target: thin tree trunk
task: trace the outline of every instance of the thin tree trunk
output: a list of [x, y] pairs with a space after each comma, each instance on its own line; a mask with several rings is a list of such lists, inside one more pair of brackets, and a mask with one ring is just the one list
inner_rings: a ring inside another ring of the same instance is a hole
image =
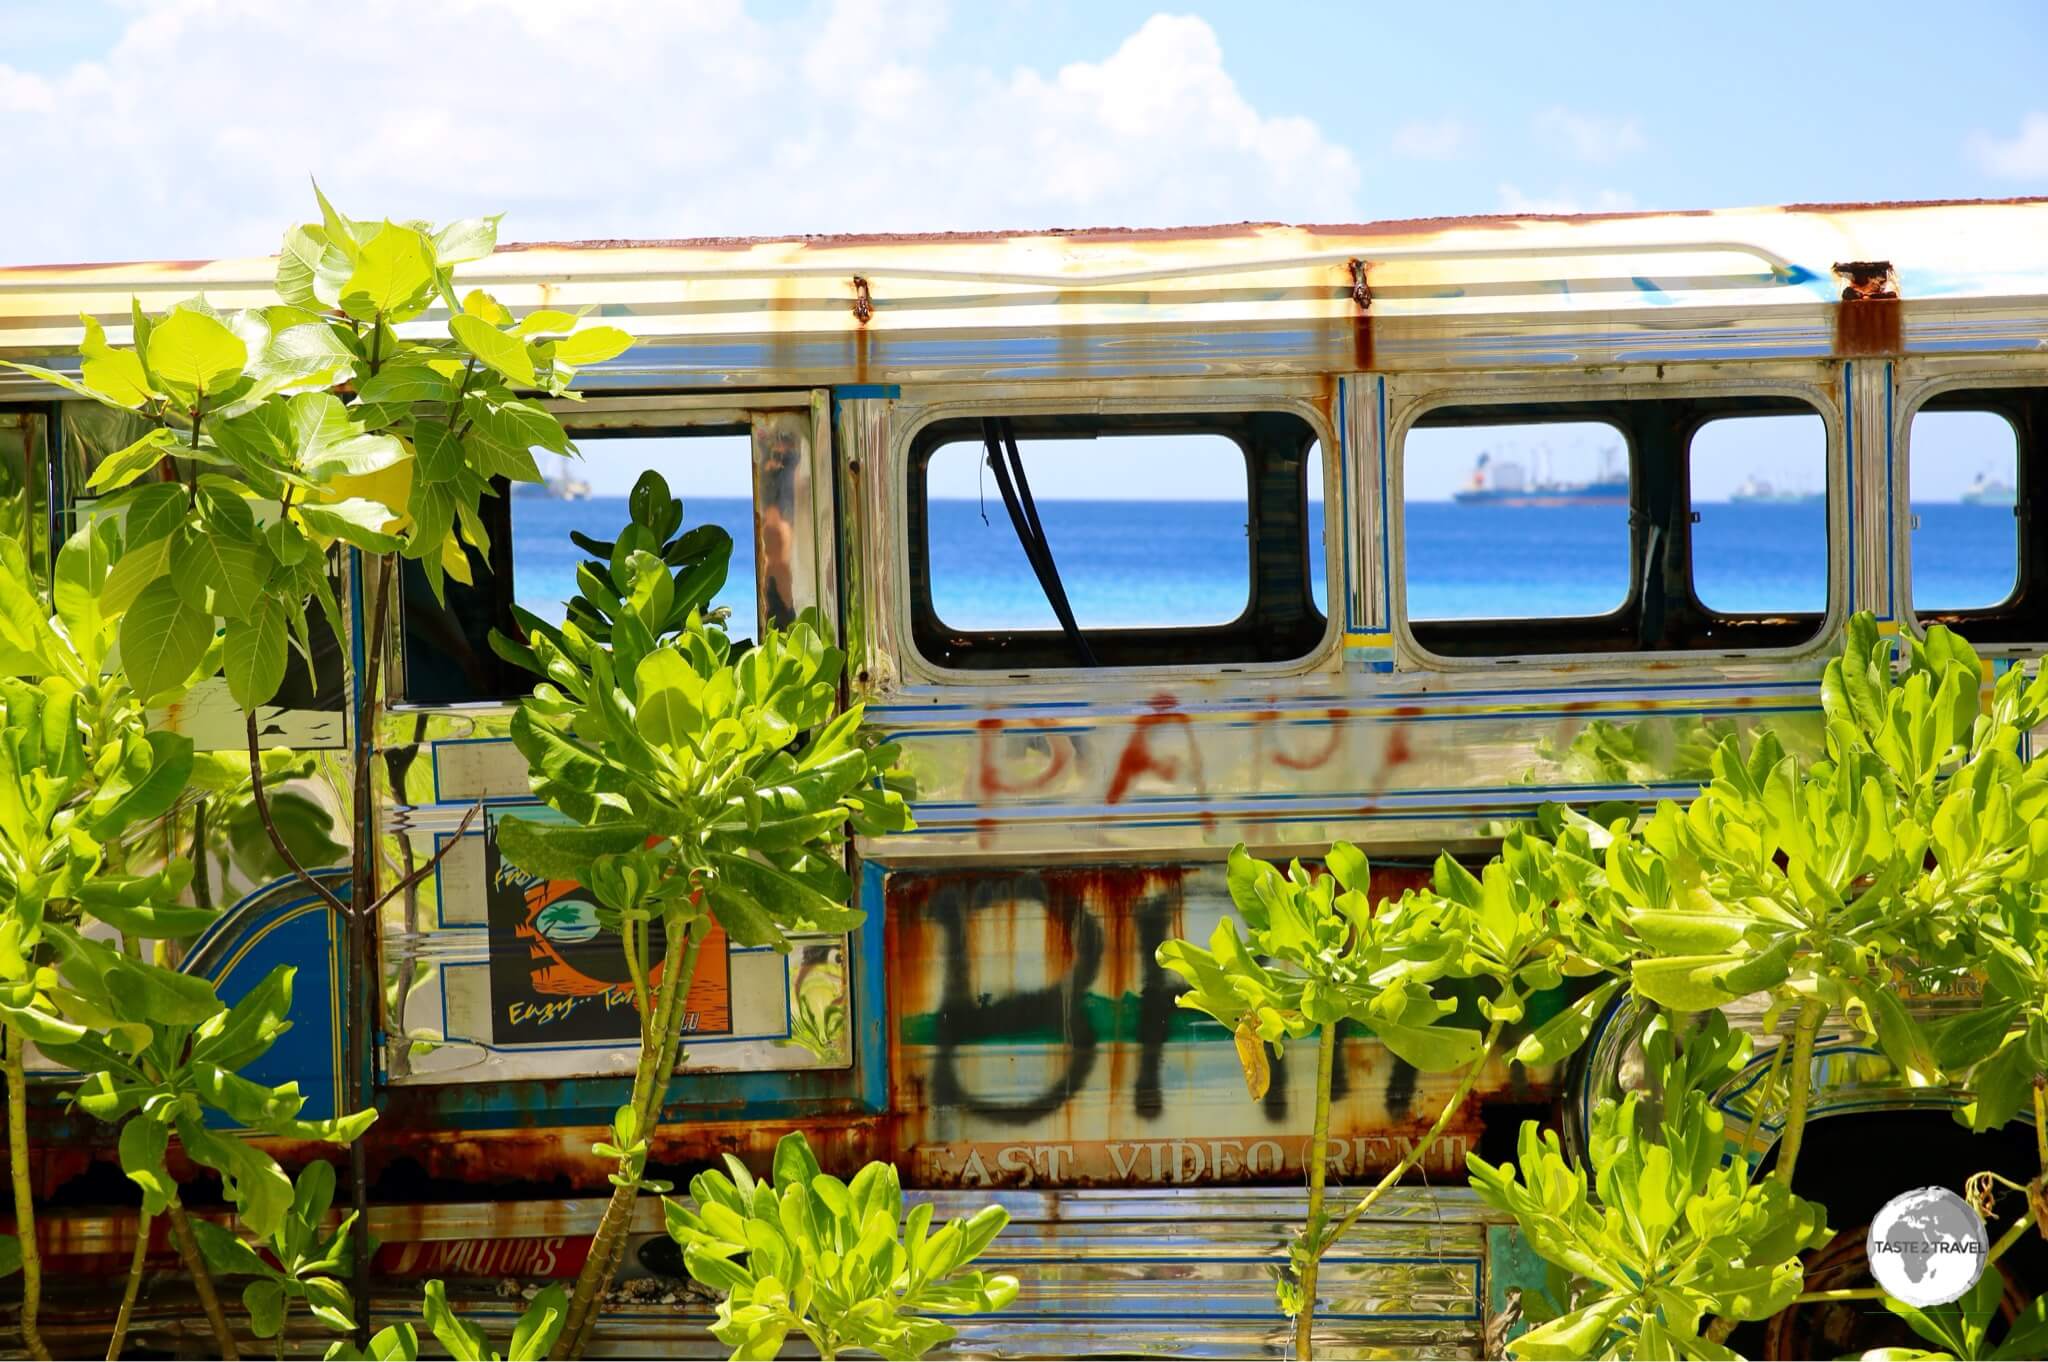
[[1335, 1054], [1338, 1047], [1337, 1026], [1327, 1025], [1320, 1031], [1309, 1177], [1309, 1197], [1305, 1235], [1307, 1246], [1299, 1283], [1303, 1301], [1296, 1317], [1296, 1356], [1304, 1362], [1313, 1358], [1313, 1332], [1323, 1240], [1328, 1138]]
[[1339, 1241], [1355, 1222], [1389, 1189], [1416, 1167], [1442, 1134], [1471, 1091], [1480, 1072], [1494, 1052], [1504, 1023], [1495, 1020], [1487, 1032], [1480, 1052], [1467, 1069], [1460, 1082], [1421, 1141], [1358, 1202], [1327, 1238], [1326, 1247]]
[[[352, 808], [355, 848], [348, 919], [350, 968], [347, 1087], [357, 1111], [375, 1104], [370, 1041], [376, 1024], [374, 1002], [380, 971], [375, 955], [376, 929], [372, 912], [377, 897], [379, 848], [374, 781], [375, 736], [379, 721], [379, 694], [392, 582], [392, 558], [378, 554], [371, 628], [365, 640], [363, 674], [358, 680], [362, 697], [357, 726]], [[371, 1258], [367, 1150], [359, 1137], [349, 1147], [351, 1206], [356, 1216], [352, 1230], [351, 1294], [355, 1302], [357, 1347], [367, 1347], [371, 1332]]]
[[191, 1274], [194, 1287], [223, 1358], [228, 1362], [237, 1362], [240, 1356], [234, 1334], [228, 1323], [187, 1214], [181, 1204], [173, 1203], [168, 1211], [172, 1237], [187, 1271]]
[[135, 1246], [125, 1287], [106, 1353], [106, 1362], [119, 1362], [144, 1273], [153, 1217], [146, 1209], [138, 1212]]
[[[671, 923], [668, 931], [651, 1048], [645, 1044], [629, 1104], [636, 1118], [636, 1138], [651, 1140], [676, 1062], [683, 1005], [689, 993], [705, 932]], [[607, 1289], [623, 1260], [639, 1189], [628, 1186], [614, 1189], [576, 1283], [562, 1333], [551, 1356], [558, 1358], [581, 1357], [595, 1328], [597, 1299]]]
[[8, 1138], [12, 1188], [21, 1265], [23, 1295], [20, 1319], [24, 1348], [32, 1358], [47, 1362], [51, 1356], [40, 1334], [38, 1320], [41, 1292], [41, 1261], [35, 1220], [27, 1126], [24, 1050], [24, 1039], [17, 1028], [5, 1027], [5, 1074], [7, 1086]]

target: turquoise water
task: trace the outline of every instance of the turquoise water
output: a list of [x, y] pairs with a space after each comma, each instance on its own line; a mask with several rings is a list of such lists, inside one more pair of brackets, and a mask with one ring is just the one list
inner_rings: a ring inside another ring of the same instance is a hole
[[[1620, 604], [1629, 580], [1627, 510], [1622, 507], [1495, 507], [1415, 501], [1405, 511], [1408, 613], [1417, 618], [1551, 617], [1602, 614]], [[1047, 500], [1038, 505], [1047, 538], [1082, 627], [1215, 624], [1236, 618], [1248, 600], [1251, 572], [1243, 506], [1228, 502]], [[1695, 587], [1703, 602], [1719, 611], [1819, 611], [1826, 598], [1825, 511], [1816, 503], [1702, 503], [1694, 530]], [[965, 499], [930, 503], [934, 608], [943, 622], [962, 629], [1057, 627], [1000, 505]], [[1923, 607], [1965, 608], [1993, 604], [2010, 594], [2017, 572], [2016, 522], [2010, 507], [1932, 503], [1915, 506], [1913, 593]], [[569, 529], [608, 539], [628, 517], [623, 497], [570, 502], [523, 497], [513, 504], [518, 601], [546, 618], [559, 618], [583, 554], [566, 539]], [[718, 523], [736, 538], [733, 572], [718, 599], [750, 627], [755, 611], [751, 504], [739, 498], [686, 499], [687, 523]], [[1326, 608], [1322, 506], [1312, 504], [1310, 532], [1315, 599]]]

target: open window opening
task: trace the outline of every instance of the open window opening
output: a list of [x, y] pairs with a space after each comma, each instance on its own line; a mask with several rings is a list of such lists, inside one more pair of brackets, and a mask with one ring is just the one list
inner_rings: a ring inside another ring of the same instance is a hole
[[919, 431], [908, 457], [912, 633], [921, 654], [939, 665], [971, 671], [1283, 662], [1311, 653], [1324, 637], [1327, 621], [1314, 582], [1323, 560], [1319, 452], [1314, 429], [1291, 413], [1207, 413], [1196, 415], [1030, 415], [942, 420]]
[[533, 451], [546, 480], [539, 484], [499, 484], [480, 509], [491, 543], [489, 556], [470, 552], [472, 584], [447, 581], [445, 604], [436, 601], [417, 563], [406, 562], [402, 584], [405, 700], [416, 705], [504, 700], [526, 694], [536, 679], [498, 657], [488, 644], [492, 627], [515, 634], [514, 604], [551, 623], [559, 622], [577, 589], [576, 570], [592, 556], [572, 540], [572, 531], [599, 543], [611, 541], [630, 518], [628, 495], [643, 471], [656, 470], [683, 504], [685, 526], [715, 524], [731, 534], [734, 546], [727, 577], [712, 606], [729, 611], [726, 628], [735, 639], [753, 638], [760, 628], [752, 440], [746, 427], [692, 430], [685, 434], [635, 431], [572, 431], [584, 457], [575, 461]]
[[[1825, 422], [1799, 400], [1771, 395], [1445, 406], [1430, 410], [1406, 433], [1401, 450], [1402, 576], [1407, 628], [1418, 645], [1441, 656], [1482, 658], [1635, 651], [1743, 652], [1799, 646], [1817, 635], [1830, 597]], [[1764, 493], [1767, 475], [1783, 479], [1788, 494]]]
[[1922, 624], [1946, 623], [1979, 644], [2016, 644], [2048, 641], [2048, 537], [2033, 529], [2029, 508], [2044, 480], [2044, 459], [2048, 459], [2048, 388], [2010, 387], [1954, 390], [1936, 395], [1913, 413], [1907, 449], [1911, 551], [1910, 597], [1915, 618]]

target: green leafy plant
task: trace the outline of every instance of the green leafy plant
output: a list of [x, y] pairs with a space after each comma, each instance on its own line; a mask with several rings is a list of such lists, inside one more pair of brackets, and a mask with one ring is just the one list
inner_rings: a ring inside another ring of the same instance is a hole
[[1017, 1296], [1015, 1278], [968, 1269], [1009, 1222], [1006, 1210], [994, 1205], [931, 1232], [932, 1207], [926, 1202], [905, 1213], [897, 1172], [888, 1163], [871, 1162], [848, 1183], [823, 1172], [803, 1136], [793, 1132], [778, 1142], [771, 1181], [756, 1180], [739, 1160], [727, 1155], [729, 1175], [710, 1169], [691, 1182], [692, 1204], [666, 1201], [668, 1232], [682, 1248], [690, 1276], [722, 1295], [712, 1332], [739, 1359], [775, 1358], [790, 1332], [801, 1331], [825, 1360], [858, 1348], [886, 1358], [916, 1358], [954, 1337], [957, 1330], [932, 1315], [961, 1316], [1001, 1310]]
[[[2040, 1130], [2048, 1055], [2048, 984], [2040, 912], [2048, 885], [2048, 761], [2023, 758], [2022, 736], [2048, 718], [2048, 678], [2009, 668], [1985, 694], [1983, 664], [1966, 642], [1937, 625], [1922, 640], [1884, 638], [1868, 616], [1857, 616], [1823, 677], [1824, 751], [1812, 761], [1792, 756], [1767, 732], [1745, 746], [1730, 736], [1712, 752], [1709, 782], [1689, 804], [1663, 803], [1638, 827], [1619, 819], [1610, 828], [1592, 909], [1619, 934], [1633, 995], [1673, 1016], [1704, 1015], [1707, 1035], [1736, 1000], [1763, 998], [1765, 1028], [1775, 1039], [1755, 1103], [1783, 1126], [1773, 1180], [1790, 1192], [1811, 1108], [1816, 1038], [1832, 1025], [1867, 1035], [1909, 1082], [1961, 1084], [1974, 1098], [1957, 1113], [1974, 1130], [1996, 1129], [2032, 1105]], [[1697, 1333], [1687, 1305], [1657, 1319], [1651, 1343], [1642, 1342], [1643, 1315], [1625, 1311], [1602, 1326], [1627, 1333], [1630, 1348], [1719, 1349], [1738, 1320], [1757, 1318], [1761, 1303], [1704, 1292], [1705, 1307], [1721, 1313]], [[1924, 1028], [1900, 999], [1901, 981], [1938, 983], [1974, 976], [1984, 981], [1983, 1005], [1936, 1028]], [[1992, 1250], [1994, 1260], [2040, 1215], [2048, 1169], [2048, 1134], [2038, 1136], [2043, 1174], [2022, 1186], [2029, 1208]], [[1497, 1199], [1509, 1196], [1503, 1174], [1475, 1162], [1475, 1182]], [[1984, 1338], [1951, 1321], [1940, 1342], [1979, 1349]], [[1767, 1297], [1771, 1310], [1806, 1299], [1793, 1279]], [[1876, 1287], [1822, 1292], [1812, 1299], [1881, 1298]], [[1762, 1261], [1732, 1241], [1719, 1254], [1726, 1262]], [[1985, 1201], [2002, 1177], [1989, 1171], [1972, 1179]], [[1589, 1333], [1571, 1333], [1570, 1347], [1610, 1346]], [[1525, 1134], [1523, 1177], [1542, 1154]], [[1566, 1264], [1582, 1282], [1595, 1280], [1584, 1259]], [[1591, 1329], [1582, 1311], [1570, 1328]]]
[[1991, 1340], [1992, 1327], [2001, 1320], [2003, 1277], [1988, 1269], [1962, 1298], [1946, 1305], [1923, 1309], [1887, 1297], [1884, 1304], [1922, 1338], [1936, 1345], [1934, 1350], [1895, 1347], [1865, 1351], [1864, 1362], [1916, 1362], [1920, 1360], [1957, 1359], [1961, 1362], [2028, 1362], [2048, 1354], [2048, 1296], [2036, 1297], [2010, 1326], [2005, 1327], [1996, 1343]]
[[1647, 1067], [1662, 1092], [1661, 1109], [1653, 1112], [1641, 1093], [1597, 1104], [1592, 1119], [1592, 1178], [1564, 1157], [1557, 1136], [1532, 1121], [1522, 1125], [1517, 1164], [1494, 1165], [1471, 1155], [1472, 1183], [1486, 1202], [1514, 1216], [1523, 1236], [1547, 1261], [1567, 1268], [1581, 1288], [1539, 1310], [1526, 1295], [1523, 1309], [1540, 1325], [1509, 1345], [1515, 1358], [1723, 1358], [1730, 1354], [1705, 1332], [1711, 1318], [1765, 1319], [1794, 1301], [1804, 1280], [1798, 1253], [1828, 1241], [1823, 1208], [1795, 1197], [1777, 1180], [1754, 1181], [1746, 1162], [1724, 1163], [1723, 1119], [1709, 1100], [1717, 1085], [1744, 1065], [1750, 1042], [1711, 1012], [1680, 1046], [1668, 1020], [1657, 1017], [1644, 1038]]
[[[281, 862], [348, 923], [353, 968], [374, 978], [369, 922], [383, 903], [433, 870], [430, 860], [381, 893], [379, 856], [359, 848], [346, 899], [306, 868], [300, 852], [330, 860], [336, 847], [323, 826], [265, 784], [290, 775], [260, 751], [257, 710], [278, 695], [294, 645], [311, 667], [310, 611], [323, 610], [337, 637], [345, 633], [332, 583], [341, 548], [366, 557], [371, 638], [386, 637], [396, 559], [415, 558], [436, 593], [449, 575], [468, 580], [468, 551], [489, 552], [479, 504], [495, 477], [538, 482], [532, 450], [575, 453], [556, 417], [528, 394], [565, 395], [579, 367], [615, 356], [631, 343], [616, 327], [579, 327], [577, 315], [544, 308], [517, 318], [482, 290], [457, 293], [454, 271], [492, 253], [497, 218], [472, 219], [444, 227], [347, 219], [316, 190], [321, 220], [287, 232], [277, 272], [278, 303], [225, 313], [197, 297], [155, 317], [131, 308], [132, 346], [111, 345], [99, 319], [85, 316], [80, 378], [32, 365], [10, 365], [115, 411], [129, 441], [92, 470], [93, 521], [67, 544], [53, 581], [57, 620], [43, 618], [15, 542], [0, 597], [0, 673], [80, 695], [90, 777], [38, 803], [24, 856], [35, 859], [72, 803], [117, 801], [132, 789], [130, 826], [154, 817], [169, 842], [176, 803], [194, 769], [189, 743], [140, 729], [142, 713], [218, 672], [247, 717], [247, 807], [217, 808], [213, 824], [244, 850], [258, 826]], [[158, 994], [182, 987], [145, 972], [159, 967], [124, 948], [126, 964], [46, 923], [37, 896], [63, 905], [71, 885], [122, 867], [133, 849], [119, 846], [96, 867], [72, 866], [54, 894], [33, 879], [0, 920], [0, 985], [8, 990], [10, 1100], [18, 1100], [21, 1044], [77, 1044], [84, 1034], [28, 1035], [24, 1017], [58, 1016], [84, 974], [146, 980]], [[193, 992], [164, 1017], [187, 1036], [147, 1042], [110, 1006], [66, 1025], [99, 1033], [124, 1062], [157, 1057], [134, 1082], [109, 1063], [115, 1089], [168, 1084], [209, 1011]], [[383, 649], [372, 647], [358, 689], [368, 702], [355, 727], [350, 826], [369, 827]], [[131, 883], [116, 908], [157, 920], [147, 930], [92, 911], [137, 943], [190, 935], [160, 924], [171, 908], [159, 892]], [[260, 1238], [274, 1230], [275, 1168], [227, 1175]], [[367, 1073], [373, 988], [350, 995], [348, 1073]], [[26, 1235], [24, 1332], [34, 1353], [39, 1268]], [[297, 1105], [224, 1090], [222, 1103], [290, 1122]], [[235, 1346], [203, 1280], [199, 1283], [223, 1353]], [[209, 767], [207, 791], [239, 805], [242, 792]], [[165, 888], [190, 871], [166, 851], [159, 862]], [[437, 302], [449, 315], [441, 335], [417, 325]], [[366, 1184], [359, 1152], [351, 1155], [355, 1196]], [[357, 1296], [368, 1254], [356, 1252]], [[104, 843], [120, 830], [88, 830]]]
[[[539, 1290], [516, 1323], [506, 1348], [499, 1352], [480, 1328], [461, 1318], [448, 1303], [443, 1282], [436, 1280], [426, 1283], [422, 1308], [423, 1321], [449, 1357], [459, 1362], [537, 1362], [548, 1355], [563, 1328], [567, 1295], [558, 1284]], [[380, 1329], [364, 1349], [345, 1341], [332, 1344], [324, 1356], [327, 1362], [416, 1362], [420, 1356], [418, 1330], [408, 1322]]]
[[[1310, 1358], [1320, 1261], [1350, 1227], [1423, 1158], [1460, 1108], [1507, 1026], [1524, 1018], [1530, 994], [1559, 986], [1567, 976], [1599, 975], [1618, 954], [1586, 918], [1579, 880], [1596, 874], [1585, 833], [1574, 826], [1558, 847], [1524, 831], [1511, 832], [1504, 854], [1476, 878], [1448, 855], [1437, 862], [1434, 890], [1375, 906], [1366, 856], [1348, 843], [1331, 846], [1322, 875], [1293, 862], [1285, 874], [1237, 847], [1229, 860], [1228, 886], [1246, 934], [1231, 917], [1220, 921], [1206, 949], [1184, 939], [1165, 942], [1156, 951], [1159, 964], [1190, 982], [1177, 1004], [1209, 1015], [1232, 1031], [1252, 1098], [1262, 1097], [1270, 1080], [1266, 1048], [1315, 1035], [1318, 1051], [1314, 1129], [1309, 1154], [1309, 1222], [1290, 1250], [1291, 1271], [1277, 1285], [1280, 1308], [1296, 1320], [1296, 1354]], [[1331, 1095], [1340, 1025], [1366, 1027], [1395, 1054], [1421, 1071], [1460, 1071], [1460, 1080], [1426, 1135], [1333, 1226], [1325, 1220], [1324, 1201]], [[1581, 1044], [1620, 981], [1609, 979], [1525, 1039], [1516, 1055], [1532, 1063], [1559, 1060]], [[1482, 980], [1489, 989], [1479, 1002], [1485, 1031], [1447, 1024], [1457, 1000], [1431, 987], [1451, 980]], [[1576, 875], [1561, 864], [1569, 857], [1582, 868]]]
[[883, 780], [895, 753], [864, 738], [859, 705], [834, 714], [843, 656], [808, 618], [740, 652], [704, 614], [724, 578], [730, 540], [700, 529], [682, 533], [682, 506], [652, 472], [633, 489], [630, 523], [611, 544], [584, 543], [609, 559], [579, 569], [580, 593], [559, 630], [530, 620], [527, 640], [493, 639], [499, 650], [545, 677], [511, 721], [512, 739], [528, 760], [534, 791], [563, 821], [507, 818], [498, 827], [501, 854], [530, 873], [585, 883], [599, 901], [601, 923], [619, 934], [640, 1023], [640, 1051], [630, 1099], [598, 1153], [615, 1161], [614, 1191], [572, 1297], [559, 1351], [580, 1351], [595, 1320], [592, 1302], [617, 1270], [634, 1201], [642, 1190], [667, 1190], [642, 1177], [670, 1078], [680, 1061], [684, 1005], [700, 951], [714, 921], [739, 945], [790, 949], [790, 932], [850, 932], [864, 916], [845, 905], [852, 887], [837, 851], [846, 827], [875, 834], [909, 826], [907, 805]]
[[337, 1182], [332, 1164], [317, 1160], [304, 1167], [293, 1188], [292, 1203], [275, 1230], [260, 1241], [268, 1258], [231, 1230], [204, 1220], [193, 1224], [208, 1265], [216, 1274], [251, 1277], [241, 1293], [252, 1331], [257, 1338], [278, 1338], [281, 1352], [293, 1304], [301, 1304], [316, 1320], [337, 1331], [354, 1331], [350, 1293], [341, 1279], [347, 1273], [350, 1250], [348, 1235], [355, 1218], [352, 1212], [330, 1231], [326, 1225]]

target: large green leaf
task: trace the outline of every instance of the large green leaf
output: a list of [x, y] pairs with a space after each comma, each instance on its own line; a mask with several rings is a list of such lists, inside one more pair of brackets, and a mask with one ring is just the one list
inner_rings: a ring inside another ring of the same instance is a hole
[[408, 320], [424, 311], [434, 285], [434, 247], [421, 232], [411, 227], [386, 222], [361, 246], [351, 274], [342, 287], [340, 305], [348, 315], [364, 322], [381, 319], [392, 323]]
[[255, 1235], [266, 1240], [278, 1232], [292, 1204], [293, 1186], [271, 1156], [243, 1140], [214, 1134], [190, 1116], [181, 1116], [176, 1124], [181, 1143], [190, 1157], [222, 1174], [224, 1195], [236, 1205], [241, 1219]]
[[1465, 1067], [1478, 1058], [1483, 1050], [1483, 1036], [1479, 1031], [1444, 1025], [1416, 1026], [1375, 1019], [1371, 1024], [1377, 1038], [1399, 1057], [1421, 1072], [1443, 1072]]
[[233, 619], [245, 619], [265, 595], [269, 574], [269, 553], [259, 542], [207, 526], [178, 540], [170, 555], [170, 581], [187, 603], [207, 616], [217, 615]]
[[292, 463], [307, 477], [321, 482], [338, 475], [359, 476], [392, 466], [404, 459], [404, 448], [395, 436], [370, 433], [350, 416], [347, 408], [332, 394], [323, 392], [294, 395], [289, 404], [289, 425]]
[[171, 452], [178, 442], [176, 432], [164, 427], [153, 427], [128, 445], [101, 459], [87, 480], [88, 491], [111, 492], [124, 486], [153, 469]]
[[176, 537], [164, 535], [131, 545], [114, 563], [101, 588], [99, 607], [108, 616], [118, 615], [128, 610], [145, 588], [162, 579], [169, 570]]
[[159, 577], [142, 590], [123, 618], [119, 630], [122, 668], [138, 696], [149, 698], [162, 696], [185, 684], [205, 654], [213, 636], [213, 617], [189, 603], [169, 577]]
[[608, 326], [594, 326], [579, 330], [555, 343], [555, 356], [557, 361], [581, 367], [611, 359], [629, 349], [634, 343], [634, 338], [623, 330]]
[[513, 382], [531, 386], [537, 378], [525, 344], [482, 319], [465, 313], [454, 316], [449, 322], [451, 333], [466, 351]]
[[123, 1125], [118, 1141], [119, 1158], [124, 1174], [141, 1188], [144, 1196], [144, 1212], [151, 1215], [163, 1214], [177, 1195], [175, 1182], [170, 1176], [165, 1165], [169, 1131], [166, 1126], [151, 1116], [138, 1114]]
[[190, 782], [195, 762], [194, 742], [189, 736], [160, 730], [143, 735], [150, 757], [146, 771], [123, 770], [120, 777], [107, 777], [91, 805], [95, 811], [87, 824], [95, 836], [111, 839], [136, 824], [156, 819], [171, 809]]
[[455, 1362], [492, 1362], [493, 1355], [487, 1338], [475, 1325], [463, 1320], [449, 1306], [442, 1281], [432, 1280], [427, 1283], [424, 1294], [423, 1317], [430, 1330]]
[[351, 272], [350, 258], [331, 243], [324, 227], [296, 226], [286, 232], [275, 278], [278, 292], [287, 304], [315, 311], [339, 306], [342, 285]]
[[274, 595], [265, 594], [245, 618], [228, 622], [223, 641], [223, 669], [231, 695], [242, 708], [252, 711], [274, 699], [284, 679], [288, 655], [286, 637], [288, 624], [286, 604]]
[[613, 823], [590, 827], [517, 818], [503, 818], [496, 825], [500, 857], [523, 870], [546, 879], [583, 882], [597, 856], [622, 854], [645, 846], [651, 830], [643, 823]]
[[140, 356], [134, 349], [116, 349], [108, 344], [102, 324], [88, 313], [81, 316], [85, 331], [81, 349], [81, 375], [86, 385], [125, 407], [136, 408], [158, 395], [145, 370]]
[[498, 227], [502, 214], [460, 220], [447, 225], [434, 238], [435, 259], [438, 265], [445, 268], [486, 258], [494, 252]]
[[159, 382], [178, 393], [211, 395], [224, 389], [240, 377], [249, 357], [245, 342], [214, 317], [182, 307], [154, 324], [148, 343], [148, 366]]

